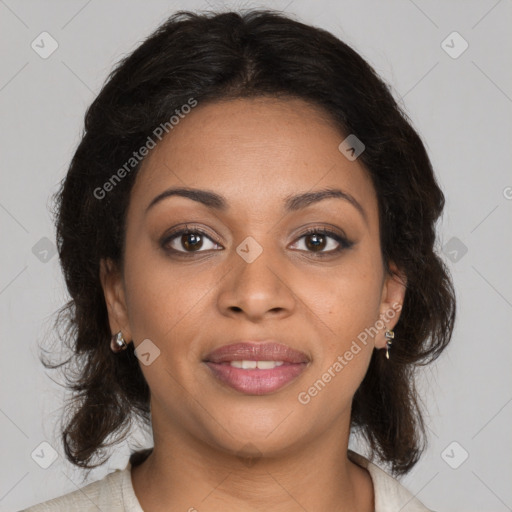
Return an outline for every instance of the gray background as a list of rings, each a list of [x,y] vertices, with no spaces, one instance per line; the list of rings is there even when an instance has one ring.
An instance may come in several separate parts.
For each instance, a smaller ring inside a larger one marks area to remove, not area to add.
[[[439,361],[421,373],[420,386],[429,415],[430,446],[419,464],[402,482],[430,507],[438,511],[512,511],[512,437],[509,432],[512,421],[511,323],[512,313],[511,231],[512,187],[510,140],[512,123],[511,0],[454,1],[285,1],[250,3],[203,1],[44,1],[0,0],[0,30],[2,45],[0,96],[2,147],[0,214],[2,241],[0,276],[1,353],[0,422],[1,436],[0,511],[15,510],[82,487],[81,473],[65,462],[57,431],[64,391],[44,371],[37,358],[37,344],[53,340],[52,315],[67,299],[53,243],[54,232],[48,208],[50,197],[65,172],[80,137],[85,109],[93,100],[114,63],[137,46],[157,25],[178,8],[198,9],[264,5],[292,12],[301,20],[325,28],[355,47],[390,84],[425,142],[448,202],[440,228],[439,246],[453,274],[458,297],[458,318],[452,344]],[[108,463],[91,474],[90,482],[126,465],[127,446],[123,444]],[[40,33],[49,31],[59,48],[44,60],[30,45],[39,44],[38,52],[49,51],[51,41]],[[444,50],[459,54],[463,41],[452,36],[443,42],[455,30],[470,46],[455,59]],[[39,466],[50,463],[52,450],[41,442],[50,443],[58,457],[46,470]]]

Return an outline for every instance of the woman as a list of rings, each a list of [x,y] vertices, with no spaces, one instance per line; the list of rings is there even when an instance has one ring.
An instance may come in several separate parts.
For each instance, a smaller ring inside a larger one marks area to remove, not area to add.
[[[407,473],[419,459],[426,438],[414,384],[414,367],[434,360],[451,340],[456,304],[450,277],[434,250],[435,224],[445,204],[423,144],[379,77],[356,52],[330,34],[271,11],[216,14],[176,13],[117,67],[86,114],[84,134],[59,193],[57,228],[59,253],[71,300],[61,317],[73,349],[75,403],[62,435],[67,458],[81,468],[94,468],[106,460],[105,448],[124,440],[134,419],[141,419],[153,429],[154,448],[133,453],[126,468],[73,493],[27,509],[31,511],[78,510],[296,511],[428,511],[395,477]],[[367,457],[347,449],[351,432],[367,440]]]

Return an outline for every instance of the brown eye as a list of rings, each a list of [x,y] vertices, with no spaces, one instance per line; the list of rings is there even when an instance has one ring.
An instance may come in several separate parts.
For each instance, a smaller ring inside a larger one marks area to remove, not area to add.
[[[215,242],[205,233],[197,229],[182,229],[165,238],[161,243],[162,247],[166,250],[171,252],[186,253],[203,252],[208,250],[221,248],[221,247]]]
[[[203,244],[202,235],[195,233],[190,233],[181,235],[181,242],[182,246],[188,250],[192,251],[196,251],[201,248]]]
[[[292,248],[315,254],[319,256],[326,256],[335,254],[351,247],[354,244],[342,235],[332,231],[324,229],[310,229],[299,238]]]
[[[318,233],[313,233],[315,234],[305,235],[306,243],[306,247],[314,252],[318,251],[322,251],[325,247],[327,243],[326,238],[328,238],[323,235]]]

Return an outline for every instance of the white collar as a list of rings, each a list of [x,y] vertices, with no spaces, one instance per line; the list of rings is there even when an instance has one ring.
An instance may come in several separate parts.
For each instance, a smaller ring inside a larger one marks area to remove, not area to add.
[[[348,449],[348,456],[349,460],[366,469],[372,478],[374,490],[375,512],[432,512],[421,503],[414,495],[401,485],[399,481],[394,478],[378,466],[363,456]]]

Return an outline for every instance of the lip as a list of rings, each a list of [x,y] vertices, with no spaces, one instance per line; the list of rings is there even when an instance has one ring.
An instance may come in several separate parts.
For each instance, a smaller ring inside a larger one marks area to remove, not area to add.
[[[265,361],[282,361],[286,363],[308,363],[309,359],[307,355],[286,345],[271,340],[263,342],[242,341],[223,346],[209,353],[205,358],[205,362],[220,363],[238,360]]]
[[[237,391],[245,394],[262,395],[278,391],[295,379],[306,369],[310,360],[307,355],[286,345],[272,341],[265,342],[238,342],[221,347],[213,351],[205,358],[204,362],[210,369],[213,376]],[[258,361],[283,361],[283,365],[270,369],[246,369],[236,368],[230,365],[230,361],[241,361],[239,360]]]

